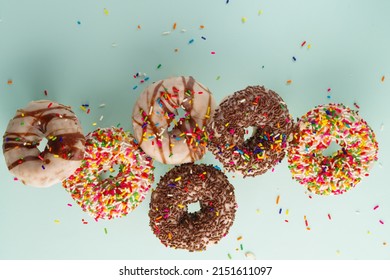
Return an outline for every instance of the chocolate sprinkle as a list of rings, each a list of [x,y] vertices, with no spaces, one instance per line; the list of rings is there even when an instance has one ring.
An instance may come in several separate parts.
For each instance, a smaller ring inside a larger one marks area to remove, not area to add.
[[[213,121],[206,127],[209,134],[208,148],[224,166],[226,170],[240,172],[244,177],[261,175],[283,160],[286,153],[286,149],[292,138],[295,126],[286,104],[280,96],[272,90],[268,90],[261,86],[250,86],[245,89],[236,92],[223,101],[215,112]],[[251,138],[244,140],[245,128],[254,127],[254,132]]]
[[[223,173],[210,165],[201,164],[197,165],[189,163],[174,167],[160,179],[156,189],[152,192],[149,215],[150,219],[150,225],[154,233],[165,246],[193,251],[204,251],[209,244],[216,244],[223,237],[227,235],[229,230],[233,223],[237,206],[234,193],[234,188]],[[190,213],[187,210],[187,205],[195,202],[199,202],[201,208],[198,212]]]

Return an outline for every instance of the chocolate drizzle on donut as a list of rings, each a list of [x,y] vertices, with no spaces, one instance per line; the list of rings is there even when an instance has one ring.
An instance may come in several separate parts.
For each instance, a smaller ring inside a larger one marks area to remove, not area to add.
[[[172,82],[164,80],[160,81],[145,89],[140,98],[146,98],[146,105],[139,101],[134,108],[135,114],[133,112],[133,126],[142,127],[142,135],[135,134],[140,146],[146,145],[144,141],[153,141],[153,145],[156,144],[159,156],[157,157],[164,163],[173,161],[167,158],[166,150],[168,149],[169,157],[173,156],[174,151],[173,147],[182,141],[186,144],[188,152],[187,158],[192,162],[201,158],[205,152],[206,143],[204,139],[206,134],[205,127],[209,120],[209,116],[195,117],[193,114],[195,99],[195,94],[200,94],[194,89],[197,87],[205,90],[208,95],[208,102],[206,110],[213,111],[213,100],[211,94],[208,89],[196,82],[193,77],[176,77],[179,82],[176,86],[168,87],[164,84]],[[186,112],[185,118],[180,118],[176,123],[175,118],[178,114],[178,110],[181,106]],[[167,130],[173,121],[175,124],[171,131]],[[163,119],[163,125],[158,121],[159,117]],[[163,142],[164,137],[167,142],[164,146]]]
[[[161,178],[156,188],[153,192],[151,198],[149,215],[150,219],[150,226],[154,233],[165,246],[192,251],[201,251],[206,250],[207,246],[211,244],[216,244],[223,237],[227,235],[234,221],[237,206],[234,193],[234,188],[223,173],[210,165],[183,164],[172,169]],[[199,202],[201,207],[200,211],[193,213],[188,213],[187,209],[187,205],[195,202]]]
[[[209,134],[209,149],[224,166],[229,171],[236,171],[241,173],[244,177],[249,176],[256,176],[264,173],[278,163],[284,158],[286,149],[294,128],[293,120],[289,113],[286,105],[280,96],[271,90],[267,90],[261,86],[250,86],[245,89],[236,92],[221,103],[214,115],[214,120],[206,127]],[[254,133],[251,138],[244,140],[245,128],[254,127]]]

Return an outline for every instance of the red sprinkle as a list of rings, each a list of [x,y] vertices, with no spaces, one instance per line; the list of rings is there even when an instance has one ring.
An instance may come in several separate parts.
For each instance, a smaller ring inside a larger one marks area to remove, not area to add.
[[[359,109],[360,109],[360,108],[356,102],[355,101],[354,106]]]
[[[382,224],[383,224],[385,223],[381,220],[378,221]]]
[[[52,104],[51,102],[48,106],[49,109],[52,105]]]
[[[379,205],[377,205],[372,209],[375,210],[379,208]]]
[[[302,48],[306,43],[306,41],[303,41],[301,45]]]
[[[328,214],[328,219],[331,220],[332,219],[330,214]]]

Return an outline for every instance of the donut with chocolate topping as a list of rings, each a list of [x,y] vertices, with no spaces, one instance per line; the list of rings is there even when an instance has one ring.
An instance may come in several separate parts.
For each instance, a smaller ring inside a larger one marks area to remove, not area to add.
[[[154,233],[160,240],[163,245],[178,249],[185,249],[189,251],[201,251],[206,250],[207,246],[211,244],[216,244],[220,239],[228,234],[229,230],[233,223],[237,206],[234,192],[234,188],[223,173],[211,165],[197,164],[187,163],[173,168],[162,177],[159,182],[156,189],[152,192],[149,213],[150,225]],[[197,202],[200,204],[200,210],[192,213],[188,213],[188,205]]]
[[[193,77],[185,77],[181,76],[158,81],[146,88],[141,94],[135,105],[132,117],[133,121],[134,135],[142,149],[151,157],[160,162],[168,164],[177,164],[193,162],[202,158],[206,151],[207,139],[206,126],[213,114],[216,106],[214,99],[209,89],[195,80]],[[184,116],[180,116],[180,110],[184,110]]]
[[[79,167],[84,156],[85,147],[84,149],[85,139],[80,124],[76,116],[69,106],[65,106],[49,100],[31,101],[25,108],[17,110],[16,115],[10,121],[3,137],[3,151],[6,163],[10,172],[26,185],[37,187],[48,187],[60,182],[71,174]],[[41,152],[38,147],[43,138],[48,140],[45,150]]]
[[[207,126],[207,130],[209,137],[208,148],[224,166],[226,170],[241,173],[244,177],[261,175],[273,167],[283,159],[286,153],[288,142],[292,138],[294,127],[293,120],[284,101],[276,92],[266,89],[262,86],[250,86],[245,89],[238,91],[224,99],[216,110],[212,122]],[[245,140],[244,136],[248,127],[253,127],[253,134],[249,139]]]

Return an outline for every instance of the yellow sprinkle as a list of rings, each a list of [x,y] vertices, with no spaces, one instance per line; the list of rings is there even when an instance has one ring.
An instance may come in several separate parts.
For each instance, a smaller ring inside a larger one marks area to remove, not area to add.
[[[61,222],[57,219],[53,221],[57,224],[58,224]]]
[[[286,215],[290,214],[289,213],[289,209],[286,209]]]
[[[176,182],[180,180],[181,180],[181,176],[180,176],[176,178],[175,181]]]
[[[219,216],[219,212],[217,210],[216,215],[217,216]]]
[[[258,13],[258,15],[261,15],[263,12],[263,10],[259,10]]]
[[[104,14],[107,15],[109,14],[109,12],[105,7],[104,9]]]
[[[245,23],[247,20],[247,18],[246,17],[242,17],[241,21],[243,22],[241,23]]]
[[[184,205],[180,204],[178,204],[178,207],[182,209],[184,208]]]
[[[308,44],[307,49],[310,49],[311,48],[311,44]]]
[[[94,126],[98,125],[97,124],[96,122],[91,124]]]
[[[86,108],[84,106],[80,106],[80,109],[84,111],[86,111]]]
[[[227,123],[226,122],[225,127],[229,126],[229,123]]]

